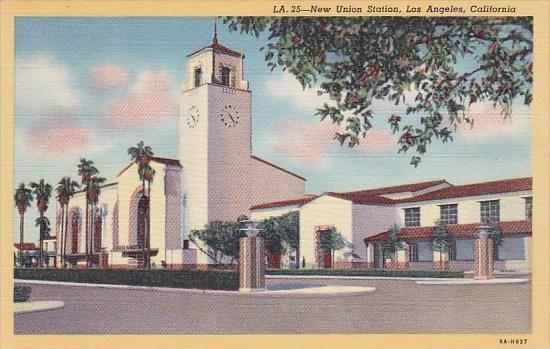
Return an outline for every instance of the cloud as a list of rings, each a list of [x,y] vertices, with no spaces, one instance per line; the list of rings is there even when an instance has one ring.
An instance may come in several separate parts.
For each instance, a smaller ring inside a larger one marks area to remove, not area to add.
[[[45,117],[37,118],[32,125],[24,129],[24,141],[26,146],[34,153],[42,154],[50,156],[64,156],[68,154],[81,153],[85,151],[89,151],[93,146],[93,134],[76,119],[66,111],[59,111],[56,113],[51,113]]]
[[[81,97],[74,85],[73,80],[67,68],[58,62],[51,56],[44,54],[34,54],[34,55],[16,59],[16,100],[19,108],[23,108],[24,112],[30,114],[41,113],[45,110],[63,108],[73,108],[77,106],[81,103]]]
[[[119,65],[115,64],[104,64],[90,69],[88,74],[90,81],[91,85],[96,88],[102,90],[107,90],[114,89],[126,86],[128,83],[128,71],[123,67]]]
[[[179,108],[174,90],[171,85],[170,79],[165,71],[157,70],[148,70],[141,73],[132,87],[130,93],[122,97],[107,108],[104,113],[105,120],[112,126],[118,128],[134,128],[139,127],[141,122],[158,122],[167,121],[175,117],[179,114]]]
[[[285,103],[290,103],[313,113],[315,112],[315,109],[321,107],[325,101],[330,104],[327,96],[317,96],[317,87],[307,88],[304,90],[296,78],[289,73],[281,73],[277,74],[273,73],[263,84],[263,90],[272,98],[284,100]]]
[[[309,122],[290,120],[280,123],[278,131],[282,136],[277,139],[274,146],[276,152],[296,162],[306,165],[316,167],[322,167],[328,164],[328,159],[335,153],[339,155],[353,153],[366,154],[383,153],[391,151],[395,148],[395,143],[390,133],[375,127],[368,132],[366,138],[360,139],[360,145],[353,148],[342,146],[334,139],[334,133],[342,129],[338,126],[327,122]]]
[[[524,108],[519,106],[514,106],[515,110],[510,117],[506,118],[500,112],[500,108],[494,108],[492,103],[485,102],[472,105],[470,109],[466,111],[466,115],[474,120],[473,127],[468,124],[464,123],[459,124],[456,131],[458,137],[463,137],[468,140],[481,140],[496,137],[509,136],[513,136],[528,130],[530,117],[528,108]]]

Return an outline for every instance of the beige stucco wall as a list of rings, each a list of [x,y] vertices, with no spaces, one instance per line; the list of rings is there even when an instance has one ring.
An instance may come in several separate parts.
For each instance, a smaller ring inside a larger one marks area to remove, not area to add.
[[[251,147],[251,92],[237,90],[215,85],[208,85],[208,115],[209,119],[208,136],[208,220],[235,220],[240,214],[247,214],[250,206],[250,185],[251,165],[250,161]],[[238,111],[239,123],[233,127],[225,126],[224,121],[221,121],[221,114],[227,105],[231,105],[233,110]]]
[[[352,202],[324,195],[302,206],[300,210],[300,259],[305,258],[306,262],[306,268],[314,267],[315,259],[315,235],[316,227],[322,225],[333,225],[346,241],[353,242],[352,229]],[[349,258],[350,249],[346,248],[335,253],[335,262],[343,261]]]
[[[304,180],[270,165],[253,158],[251,158],[252,164],[250,179],[251,179],[250,188],[250,206],[256,205],[261,203],[279,201],[303,197],[305,193],[305,182]]]
[[[397,212],[394,206],[370,205],[365,205],[353,204],[353,213],[352,217],[353,237],[352,241],[354,249],[354,252],[362,259],[354,259],[353,262],[367,262],[367,253],[364,238],[375,235],[387,230],[395,223],[400,224]]]
[[[532,192],[527,192],[510,193],[471,197],[448,199],[429,202],[424,202],[398,205],[399,221],[404,223],[404,209],[412,207],[420,207],[421,226],[433,226],[435,221],[440,218],[440,209],[439,205],[452,204],[458,204],[458,224],[476,223],[480,222],[480,201],[496,200],[500,200],[500,221],[506,221],[525,220],[525,202],[524,197],[531,196]]]

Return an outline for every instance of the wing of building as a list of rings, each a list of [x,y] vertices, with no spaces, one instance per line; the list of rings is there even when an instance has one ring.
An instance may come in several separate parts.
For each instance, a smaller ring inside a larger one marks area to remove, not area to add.
[[[479,227],[489,224],[498,227],[502,235],[502,242],[494,251],[496,270],[529,271],[529,248],[532,232],[531,224],[532,210],[532,178],[518,178],[456,186],[444,180],[432,181],[342,193],[328,192],[315,197],[302,197],[291,200],[265,203],[251,207],[253,219],[262,219],[295,211],[299,212],[300,232],[300,245],[295,266],[303,264],[309,268],[379,268],[392,267],[419,269],[433,268],[439,261],[432,248],[433,234],[437,220],[445,226],[449,243],[447,261],[450,269],[472,270],[474,262],[473,245]],[[333,230],[338,231],[349,244],[341,250],[328,254],[318,248],[321,234]],[[400,227],[399,235],[405,248],[397,255],[388,253],[383,246],[389,242],[389,230],[395,224]]]

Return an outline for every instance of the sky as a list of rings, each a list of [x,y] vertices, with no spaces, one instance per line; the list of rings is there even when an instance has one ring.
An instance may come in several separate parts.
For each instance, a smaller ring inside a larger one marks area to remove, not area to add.
[[[186,55],[211,43],[214,18],[34,18],[18,17],[16,21],[16,84],[15,175],[16,184],[44,179],[55,187],[62,175],[78,178],[76,168],[79,158],[92,159],[108,182],[116,181],[116,175],[129,161],[127,149],[142,140],[153,148],[156,156],[178,158],[179,87],[185,77]],[[417,169],[409,164],[411,154],[397,154],[397,136],[393,136],[386,121],[391,113],[402,113],[405,107],[381,102],[376,103],[374,127],[359,147],[352,149],[340,146],[331,139],[337,127],[327,122],[320,122],[314,111],[327,100],[313,89],[304,91],[291,75],[278,71],[270,72],[259,48],[266,43],[266,36],[256,38],[235,32],[231,33],[218,21],[218,39],[221,44],[245,54],[244,78],[249,81],[252,92],[252,145],[254,154],[307,178],[306,189],[307,193],[321,193],[327,191],[346,191],[444,178],[454,184],[460,184],[531,175],[530,148],[530,109],[521,103],[514,103],[512,117],[506,120],[489,104],[474,105],[467,113],[475,118],[474,128],[459,127],[452,143],[432,143]],[[38,234],[34,224],[26,223],[27,241],[37,240]],[[34,222],[36,207],[34,202],[27,215]],[[53,222],[55,206],[52,199],[48,215]]]

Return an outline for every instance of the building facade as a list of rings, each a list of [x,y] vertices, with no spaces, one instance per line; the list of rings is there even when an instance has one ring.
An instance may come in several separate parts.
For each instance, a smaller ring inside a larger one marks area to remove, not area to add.
[[[243,65],[244,55],[220,44],[215,34],[212,44],[187,56],[186,78],[181,87],[181,102],[179,124],[179,159],[153,157],[150,164],[156,174],[150,186],[150,201],[148,204],[134,162],[120,171],[115,182],[103,186],[97,203],[87,210],[85,194],[81,191],[71,199],[67,218],[64,222],[61,207],[57,208],[56,230],[57,236],[57,255],[64,255],[65,264],[70,267],[84,267],[90,257],[93,266],[124,269],[141,267],[150,253],[150,266],[176,268],[207,268],[212,262],[208,256],[189,242],[189,233],[195,229],[202,229],[208,222],[217,220],[234,221],[241,215],[249,215],[249,207],[262,202],[282,200],[304,195],[306,179],[252,154],[251,105],[252,94],[244,78]],[[86,230],[92,245],[86,254]]]
[[[150,163],[156,174],[150,186],[150,198],[146,200],[135,162],[120,170],[115,182],[102,186],[98,202],[87,208],[85,193],[79,192],[71,199],[66,218],[58,206],[56,224],[56,262],[58,266],[63,262],[69,267],[85,267],[88,259],[96,267],[129,269],[145,266],[146,250],[152,267],[183,268],[206,268],[214,262],[204,253],[208,246],[190,244],[189,233],[213,221],[234,221],[243,214],[257,220],[299,211],[300,234],[299,248],[283,258],[283,266],[313,268],[421,268],[446,267],[468,270],[473,264],[473,241],[477,227],[486,223],[498,224],[504,238],[495,253],[497,268],[503,270],[528,270],[532,204],[531,178],[524,178],[457,186],[441,180],[340,193],[328,192],[317,195],[305,195],[305,178],[254,155],[252,151],[252,92],[244,76],[243,65],[244,55],[220,44],[215,35],[211,44],[187,55],[186,78],[180,88],[179,143],[179,159],[153,157]],[[442,254],[432,250],[432,236],[436,220],[444,223],[449,239],[450,249]],[[319,247],[323,235],[332,231],[340,233],[346,243],[344,248],[337,251],[324,251]],[[395,224],[399,226],[404,248],[389,254],[384,245],[388,239],[388,229]],[[92,243],[87,252],[86,239]]]
[[[532,178],[520,178],[456,186],[443,180],[341,193],[328,192],[315,197],[304,197],[299,199],[261,204],[251,208],[253,218],[259,220],[295,211],[300,214],[300,257],[307,268],[404,268],[419,269],[446,268],[472,271],[474,263],[474,242],[478,228],[485,225],[496,226],[502,235],[502,243],[495,248],[495,269],[500,270],[525,271],[530,269],[529,255],[532,231],[531,225],[532,213]],[[339,232],[347,243],[343,249],[329,253],[319,250],[320,235],[332,230]],[[432,244],[436,221],[444,224],[449,248],[445,251],[435,251]],[[389,240],[389,229],[395,225],[399,226],[399,236],[402,241],[402,249],[390,253],[386,247]]]

